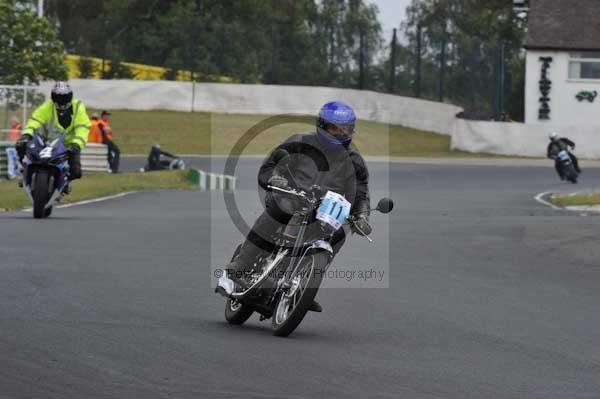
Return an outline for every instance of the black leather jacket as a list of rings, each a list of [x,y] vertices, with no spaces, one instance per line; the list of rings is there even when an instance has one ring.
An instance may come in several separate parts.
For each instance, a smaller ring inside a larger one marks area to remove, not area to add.
[[[575,143],[567,138],[560,138],[556,141],[552,141],[548,144],[547,151],[547,157],[551,159],[556,159],[560,151],[564,150],[568,150],[568,147],[575,147]]]
[[[308,192],[313,184],[319,185],[325,193],[328,189],[343,195],[352,204],[351,213],[367,213],[370,208],[370,201],[368,184],[369,178],[368,170],[364,160],[357,150],[340,146],[334,146],[328,143],[323,143],[315,133],[309,134],[296,134],[288,138],[277,148],[282,148],[290,152],[290,161],[286,168],[277,165],[273,159],[273,153],[265,159],[259,171],[258,180],[259,184],[263,189],[267,189],[268,180],[274,175],[279,175],[288,179],[289,185]]]

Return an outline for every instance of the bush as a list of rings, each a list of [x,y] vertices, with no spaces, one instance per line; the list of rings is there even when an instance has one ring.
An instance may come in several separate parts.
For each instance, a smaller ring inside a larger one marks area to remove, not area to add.
[[[96,68],[94,63],[92,59],[87,57],[81,56],[78,61],[77,65],[79,72],[79,78],[86,79],[93,78],[95,71],[96,73]]]
[[[132,69],[125,65],[121,62],[117,60],[113,60],[109,62],[109,69],[103,74],[102,79],[134,79],[135,75],[132,70]]]

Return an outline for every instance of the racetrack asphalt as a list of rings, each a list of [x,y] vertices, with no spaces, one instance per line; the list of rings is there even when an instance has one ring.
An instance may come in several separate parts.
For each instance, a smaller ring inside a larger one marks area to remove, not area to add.
[[[532,200],[537,193],[600,187],[600,169],[585,168],[578,187],[559,182],[551,167],[400,164],[370,163],[374,201],[387,190],[397,205],[391,215],[372,215],[375,243],[351,237],[333,265],[379,266],[388,272],[385,288],[322,289],[318,298],[325,312],[309,315],[289,338],[276,338],[270,334],[270,322],[259,322],[256,315],[241,327],[227,325],[223,316],[224,300],[210,289],[212,269],[224,263],[241,237],[228,217],[220,194],[188,191],[142,192],[105,202],[57,210],[49,220],[33,220],[27,212],[0,213],[0,398],[462,398],[598,398],[600,391],[600,217],[554,210]],[[237,199],[243,214],[251,219],[258,205],[255,177],[260,159],[242,159],[236,172],[240,178]],[[222,172],[222,159],[189,163]]]

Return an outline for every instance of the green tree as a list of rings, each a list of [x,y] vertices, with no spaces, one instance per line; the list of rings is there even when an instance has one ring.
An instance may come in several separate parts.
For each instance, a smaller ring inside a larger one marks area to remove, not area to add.
[[[169,69],[193,71],[195,80],[206,80],[211,75],[225,75],[237,78],[243,82],[258,82],[279,84],[326,85],[355,87],[358,79],[359,37],[361,30],[365,38],[365,65],[376,71],[376,56],[380,49],[380,28],[375,7],[367,5],[366,0],[243,0],[235,1],[209,0],[70,0],[69,2],[49,1],[47,12],[54,22],[68,50],[76,54],[93,55],[109,60],[113,51],[127,56],[127,61],[163,66]],[[367,85],[375,87],[375,74],[368,74]]]
[[[92,78],[96,70],[93,60],[91,58],[82,56],[78,59],[77,65],[79,72],[78,77],[82,79],[88,79]]]
[[[53,28],[47,19],[38,17],[32,12],[27,3],[13,0],[0,0],[0,81],[5,84],[20,84],[26,81],[37,83],[44,79],[63,80],[67,78],[67,68],[64,58],[64,45],[59,41]]]
[[[416,59],[416,29],[419,24],[422,28],[422,93],[425,98],[436,99],[437,87],[442,66],[444,70],[443,90],[449,100],[471,109],[492,111],[494,104],[499,46],[505,45],[506,79],[506,104],[520,104],[525,93],[517,90],[519,78],[523,72],[523,56],[522,47],[524,36],[524,25],[514,14],[511,3],[504,0],[414,0],[407,10],[407,19],[404,25],[405,34]],[[445,49],[443,66],[440,62],[441,48]],[[414,74],[414,58],[408,69]]]
[[[134,74],[131,69],[122,62],[123,59],[118,49],[109,42],[107,46],[108,51],[109,55],[108,69],[102,71],[101,79],[130,79],[134,78]]]

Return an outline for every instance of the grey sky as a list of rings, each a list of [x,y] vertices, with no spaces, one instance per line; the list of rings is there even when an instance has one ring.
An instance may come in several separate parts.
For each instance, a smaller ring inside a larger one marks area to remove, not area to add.
[[[386,39],[391,39],[393,28],[399,28],[400,23],[404,20],[406,7],[411,3],[411,0],[368,0],[369,3],[376,4],[379,9],[379,19],[382,23],[383,27],[383,34]]]

